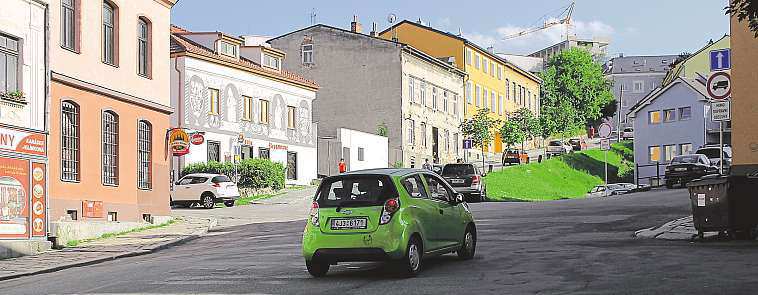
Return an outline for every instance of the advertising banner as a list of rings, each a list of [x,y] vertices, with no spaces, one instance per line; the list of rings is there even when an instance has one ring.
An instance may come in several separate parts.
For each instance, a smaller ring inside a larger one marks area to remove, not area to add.
[[[24,131],[0,127],[0,150],[10,151],[29,155],[42,156],[46,156],[46,138],[44,134]]]
[[[46,190],[45,192],[46,185],[45,164],[41,163],[32,163],[32,207],[32,216],[31,220],[32,234],[33,237],[42,237],[46,236]]]
[[[10,158],[0,158],[0,238],[5,239],[16,239],[29,237],[29,184],[29,161]]]

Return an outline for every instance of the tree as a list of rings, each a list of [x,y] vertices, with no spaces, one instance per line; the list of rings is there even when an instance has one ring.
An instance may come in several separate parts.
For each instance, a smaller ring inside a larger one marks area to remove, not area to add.
[[[501,128],[501,137],[504,143],[509,147],[516,143],[521,143],[522,151],[526,150],[524,146],[525,141],[533,139],[540,134],[540,121],[528,108],[521,108],[514,113],[503,125]]]
[[[540,117],[542,125],[541,135],[547,137],[580,127],[606,116],[613,116],[615,112],[610,114],[604,114],[603,110],[610,104],[616,104],[611,89],[613,83],[604,77],[602,67],[599,63],[594,61],[592,56],[588,51],[578,48],[572,48],[556,55],[548,61],[546,69],[541,75],[543,81]]]
[[[730,0],[729,6],[725,7],[726,14],[735,16],[739,22],[747,20],[748,26],[750,30],[754,32],[754,36],[758,39],[758,3],[754,0]]]
[[[490,110],[486,108],[482,108],[471,118],[462,122],[460,126],[461,132],[465,138],[472,140],[473,144],[481,148],[482,152],[482,158],[483,170],[485,165],[484,152],[484,146],[489,144],[493,139],[496,126],[500,124],[500,120],[490,117]]]
[[[520,142],[522,142],[525,140],[525,136],[522,131],[521,126],[518,125],[514,120],[508,119],[503,124],[500,128],[501,141],[509,148]]]
[[[383,122],[377,125],[377,135],[387,137],[388,135],[388,128],[385,122]]]

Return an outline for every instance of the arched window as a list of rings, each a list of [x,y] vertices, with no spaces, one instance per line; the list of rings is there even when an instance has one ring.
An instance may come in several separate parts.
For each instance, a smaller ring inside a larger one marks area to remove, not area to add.
[[[102,117],[102,180],[104,185],[118,185],[119,159],[119,118],[117,114],[111,111],[104,111]]]
[[[104,63],[112,65],[117,65],[116,55],[117,57],[117,28],[118,18],[117,8],[111,3],[104,1],[102,7],[102,58]]]
[[[79,105],[71,101],[63,101],[61,105],[61,179],[64,181],[80,181],[80,118]]]
[[[152,187],[152,144],[152,126],[147,120],[140,120],[138,124],[138,187],[141,189],[151,189]]]
[[[145,17],[139,17],[137,24],[137,64],[138,74],[145,77],[150,78],[151,76],[151,63],[150,65],[151,57],[151,28],[150,23]]]

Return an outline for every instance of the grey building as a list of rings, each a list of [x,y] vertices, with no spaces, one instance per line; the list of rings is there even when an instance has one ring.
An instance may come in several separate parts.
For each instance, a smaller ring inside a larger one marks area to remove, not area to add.
[[[570,36],[568,39],[528,55],[528,56],[541,58],[546,61],[561,52],[573,48],[583,48],[590,52],[597,61],[603,62],[607,55],[607,48],[610,43],[609,41],[599,38],[591,40],[579,39],[575,36]]]
[[[321,87],[314,102],[313,115],[319,126],[319,153],[321,157],[321,139],[335,138],[339,129],[344,128],[375,134],[381,129],[385,131],[388,138],[388,166],[420,167],[425,160],[441,164],[454,162],[462,156],[461,144],[463,137],[458,129],[464,113],[462,97],[465,74],[451,64],[453,58],[438,59],[405,44],[376,37],[374,32],[370,35],[361,33],[359,24],[354,22],[349,30],[318,24],[268,40],[272,46],[286,53],[290,58],[283,60],[283,67],[318,83]],[[342,155],[351,154],[343,150]]]
[[[605,67],[605,73],[607,78],[613,82],[613,92],[617,102],[619,102],[617,115],[611,120],[614,127],[621,121],[621,128],[630,127],[634,126],[633,121],[626,115],[629,111],[631,107],[635,105],[653,90],[661,86],[663,80],[675,59],[678,55],[638,56],[625,56],[621,55],[610,60]]]
[[[636,175],[641,183],[656,184],[655,178],[664,175],[665,166],[674,156],[692,153],[705,144],[718,143],[718,133],[712,132],[719,129],[719,124],[710,120],[710,107],[707,99],[708,95],[703,82],[679,77],[661,89],[657,89],[631,108],[630,117],[636,118],[635,130],[634,151],[635,162],[639,167]],[[725,136],[725,143],[730,142],[730,138]]]

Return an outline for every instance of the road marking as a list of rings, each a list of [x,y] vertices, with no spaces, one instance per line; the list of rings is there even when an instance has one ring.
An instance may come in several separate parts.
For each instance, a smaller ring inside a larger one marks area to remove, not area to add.
[[[267,238],[284,237],[288,237],[292,235],[282,234],[270,234],[272,235],[268,235],[256,236],[245,238],[249,240],[252,239],[263,239]]]

